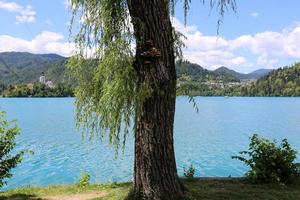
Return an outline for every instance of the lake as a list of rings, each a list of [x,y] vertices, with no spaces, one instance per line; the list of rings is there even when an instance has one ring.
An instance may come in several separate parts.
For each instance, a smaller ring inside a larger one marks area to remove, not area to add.
[[[22,130],[21,134],[17,139],[18,149],[26,149],[34,151],[34,155],[27,155],[22,163],[12,171],[14,175],[8,182],[4,189],[14,188],[22,186],[43,186],[51,184],[64,184],[77,182],[81,172],[86,171],[91,175],[92,182],[103,183],[118,181],[128,181],[132,179],[133,167],[133,134],[129,135],[124,153],[115,158],[114,149],[109,146],[106,138],[102,142],[97,139],[90,141],[82,137],[82,133],[76,130],[74,116],[75,111],[73,98],[14,98],[8,99],[0,98],[0,110],[5,110],[7,114],[6,119],[18,119],[18,125]],[[248,147],[250,137],[254,132],[268,138],[280,140],[286,137],[294,148],[300,152],[300,98],[259,98],[235,97],[231,98],[217,97],[195,97],[199,110],[198,114],[186,97],[178,97],[176,106],[175,127],[175,149],[179,175],[183,175],[183,168],[193,164],[196,168],[196,176],[241,176],[247,171],[246,167],[236,160],[232,160],[231,156]]]

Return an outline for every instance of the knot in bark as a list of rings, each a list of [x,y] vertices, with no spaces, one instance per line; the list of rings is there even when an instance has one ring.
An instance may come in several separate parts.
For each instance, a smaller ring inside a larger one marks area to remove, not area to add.
[[[148,40],[147,42],[146,40],[146,48],[147,50],[141,53],[141,57],[145,60],[145,64],[147,64],[151,63],[151,60],[160,58],[161,57],[161,53],[159,49],[158,49],[154,46],[154,42],[152,40]]]

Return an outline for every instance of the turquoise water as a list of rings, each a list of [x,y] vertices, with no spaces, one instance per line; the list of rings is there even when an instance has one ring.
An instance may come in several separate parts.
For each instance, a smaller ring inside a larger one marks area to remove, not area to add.
[[[248,137],[255,132],[263,136],[274,139],[280,139],[287,138],[295,149],[300,152],[300,98],[234,98],[212,97],[197,97],[196,101],[199,108],[199,113],[195,112],[191,103],[184,97],[177,98],[175,126],[175,144],[176,156],[179,174],[183,175],[183,168],[193,164],[197,170],[196,176],[242,176],[248,169],[238,161],[232,160],[231,156],[247,148],[249,142]],[[1,98],[0,103],[0,110],[7,110],[7,119],[16,118],[22,130],[21,134],[17,139],[19,149],[28,149],[34,151],[34,155],[27,155],[22,163],[13,172],[14,176],[9,181],[5,189],[31,185],[36,186],[54,184],[75,183],[83,170],[91,174],[93,182],[127,181],[132,179],[133,157],[133,135],[129,136],[125,152],[115,159],[114,154],[114,149],[110,148],[106,140],[102,142],[95,140],[91,142],[83,139],[75,127],[74,116],[74,98],[57,98],[51,99],[47,98],[7,99]]]

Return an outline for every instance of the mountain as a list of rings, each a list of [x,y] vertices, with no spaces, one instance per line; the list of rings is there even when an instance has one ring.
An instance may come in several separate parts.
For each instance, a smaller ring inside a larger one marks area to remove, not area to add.
[[[247,79],[258,79],[263,77],[267,75],[274,70],[270,69],[259,69],[257,70],[256,70],[248,74],[245,75],[248,76]]]
[[[242,95],[249,96],[300,96],[300,63],[296,63],[290,67],[278,68],[280,69],[274,70],[266,76],[261,78],[250,86],[245,88],[242,88]]]
[[[237,72],[233,70],[227,68],[223,66],[213,71],[216,73],[226,75],[230,75],[240,80],[243,79],[244,79],[244,74]]]
[[[233,75],[229,73],[220,73],[213,71],[208,70],[203,68],[199,65],[188,62],[184,62],[180,64],[177,64],[176,66],[177,76],[179,79],[185,77],[183,76],[188,76],[194,81],[204,82],[207,81],[214,81],[233,82],[239,82],[240,80]]]
[[[192,77],[194,79],[201,79],[206,76],[209,72],[208,70],[203,68],[199,65],[187,62],[184,62],[180,64],[178,62],[176,65],[176,69],[177,77],[180,77],[184,75],[188,75]]]
[[[65,67],[67,60],[67,58],[60,56],[56,54],[34,54],[23,52],[6,52],[4,53],[0,53],[0,83],[7,85],[12,84],[26,83],[38,81],[39,76],[44,72],[48,79],[55,81],[59,81],[63,80],[65,72]]]
[[[256,80],[264,76],[265,76],[273,70],[269,69],[260,69],[247,74],[237,72],[233,70],[227,68],[223,66],[224,67],[217,68],[219,69],[214,70],[214,72],[225,75],[230,75],[235,77],[241,80],[245,80],[254,79]]]
[[[55,82],[59,82],[63,81],[66,77],[65,73],[67,60],[69,59],[56,54],[34,54],[23,52],[5,52],[0,54],[0,85],[2,84],[6,85],[13,84],[17,84],[34,82],[38,81],[39,76],[44,72],[48,80],[51,80]],[[202,82],[209,81],[234,82],[238,82],[244,79],[256,79],[261,77],[265,75],[271,71],[269,70],[263,69],[255,71],[249,74],[243,74],[229,69],[225,67],[221,67],[213,71],[205,69],[199,65],[188,62],[184,62],[181,64],[176,64],[177,76],[179,79],[187,76],[193,80]]]
[[[237,72],[223,66],[213,71],[208,70],[203,68],[199,65],[188,62],[185,62],[180,65],[177,65],[176,68],[177,72],[177,76],[179,77],[183,75],[187,75],[191,76],[194,80],[204,81],[208,79],[213,80],[222,80],[226,82],[238,82],[242,80],[249,80],[251,79],[256,80],[260,78],[265,76],[273,70],[269,69],[260,69],[247,74]]]
[[[264,69],[260,69],[247,74],[240,73],[225,67],[221,67],[213,71],[205,69],[199,65],[188,62],[184,62],[180,64],[176,64],[177,75],[178,79],[178,84],[183,90],[190,88],[188,91],[194,91],[195,96],[196,95],[219,96],[217,95],[236,96],[300,96],[300,63],[294,65],[289,67],[280,68],[276,70]],[[6,52],[4,53],[0,53],[0,92],[4,90],[9,84],[20,84],[37,82],[42,72],[44,72],[48,80],[52,80],[55,84],[62,82],[69,84],[74,82],[66,75],[66,66],[68,58],[63,57],[56,54],[35,54],[19,52]],[[253,83],[241,81],[247,79],[259,79]]]

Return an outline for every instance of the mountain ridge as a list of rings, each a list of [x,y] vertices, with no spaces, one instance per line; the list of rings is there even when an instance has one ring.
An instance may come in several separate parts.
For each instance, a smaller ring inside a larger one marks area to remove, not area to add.
[[[258,69],[253,71],[249,73],[244,73],[238,72],[223,66],[222,66],[213,71],[218,73],[229,74],[230,74],[240,79],[241,80],[245,80],[254,79],[256,80],[262,77],[267,75],[268,74],[273,70],[271,69]]]
[[[300,63],[296,63],[292,65],[293,66],[278,68],[277,70],[274,70],[266,76],[263,77],[259,79],[249,87],[243,89],[242,91],[244,96],[300,96]]]
[[[66,71],[65,67],[67,62],[68,58],[55,54],[50,53],[46,54],[36,54],[25,52],[2,52],[0,55],[0,83],[8,85],[11,84],[16,84],[34,82],[38,81],[38,78],[43,71],[49,79],[60,82],[64,79]],[[208,79],[211,80],[231,82],[229,81],[236,82],[240,81],[244,79],[250,79],[252,78],[257,79],[261,77],[261,73],[256,73],[255,77],[248,75],[252,73],[247,74],[243,74],[230,69],[226,67],[222,67],[215,70],[208,70],[197,64],[192,63],[188,62],[184,62],[180,65],[176,65],[178,79],[179,78],[184,75],[190,76],[195,79],[204,81]],[[264,68],[259,70],[265,70]]]
[[[0,54],[0,83],[7,85],[12,84],[16,84],[33,82],[37,82],[40,75],[44,72],[48,78],[54,81],[58,81],[62,80],[65,73],[65,67],[67,60],[67,58],[61,56],[56,54],[35,54],[24,52],[5,52]]]

